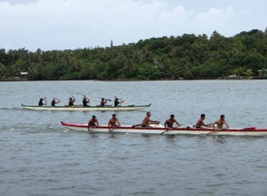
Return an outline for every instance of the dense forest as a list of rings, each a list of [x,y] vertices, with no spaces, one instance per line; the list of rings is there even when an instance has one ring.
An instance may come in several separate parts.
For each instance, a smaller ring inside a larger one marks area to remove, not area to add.
[[[203,35],[185,34],[181,36],[175,36],[156,38],[141,40],[136,43],[124,44],[120,46],[114,46],[111,40],[110,47],[82,48],[71,50],[60,50],[44,51],[37,49],[34,53],[24,48],[16,50],[10,50],[0,49],[0,79],[4,80],[23,72],[27,72],[27,79],[30,80],[151,80],[168,79],[172,80],[181,79],[210,79],[225,78],[230,75],[235,75],[239,77],[259,76],[259,70],[261,70],[261,75],[267,74],[267,28],[265,32],[256,29],[246,32],[242,32],[232,37],[224,37],[215,31],[210,37]]]

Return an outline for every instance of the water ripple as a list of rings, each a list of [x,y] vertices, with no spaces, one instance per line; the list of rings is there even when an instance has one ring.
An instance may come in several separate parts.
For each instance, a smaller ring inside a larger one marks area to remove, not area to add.
[[[228,123],[232,126],[256,126],[266,127],[267,107],[264,100],[265,92],[257,89],[266,89],[266,81],[187,81],[124,82],[60,81],[47,82],[3,83],[3,105],[0,109],[1,152],[0,175],[0,195],[61,195],[228,195],[266,195],[267,191],[266,163],[267,159],[266,137],[230,137],[206,136],[155,136],[136,134],[89,134],[85,132],[70,131],[61,126],[60,120],[71,122],[87,122],[92,115],[96,115],[102,125],[107,123],[113,113],[107,112],[67,112],[33,111],[23,110],[17,100],[27,103],[36,103],[36,97],[42,97],[44,93],[35,89],[50,89],[46,91],[47,97],[57,96],[58,92],[63,97],[68,98],[71,92],[77,96],[89,86],[91,90],[86,92],[93,97],[107,97],[114,94],[127,98],[129,103],[141,104],[152,102],[151,110],[153,119],[159,119],[162,123],[172,113],[176,114],[178,121],[185,125],[194,123],[202,112],[207,114],[206,122],[213,122],[222,113],[226,114]],[[135,112],[117,112],[118,117],[123,124],[135,124],[141,122],[147,110]],[[151,93],[151,89],[158,89],[159,94]],[[26,90],[18,93],[20,88]],[[172,91],[170,96],[165,95]],[[141,86],[142,93],[135,93],[140,91]],[[221,90],[217,92],[219,86]]]

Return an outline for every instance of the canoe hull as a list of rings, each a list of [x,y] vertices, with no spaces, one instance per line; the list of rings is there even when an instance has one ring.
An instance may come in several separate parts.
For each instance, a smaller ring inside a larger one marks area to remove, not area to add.
[[[216,136],[214,135],[221,136],[228,136],[226,135],[233,136],[267,136],[267,128],[257,128],[253,127],[247,128],[233,128],[222,130],[217,131],[213,131],[213,129],[203,128],[204,129],[192,128],[186,127],[174,128],[171,130],[166,131],[166,128],[165,128],[161,125],[149,128],[138,127],[134,127],[131,125],[122,125],[124,126],[117,127],[113,129],[114,128],[111,129],[112,133],[137,133],[141,134],[162,135],[205,135]],[[65,127],[71,130],[80,131],[84,131],[88,132],[88,128],[87,124],[82,124],[68,123],[61,121],[61,124]],[[108,126],[100,126],[98,127],[90,127],[89,132],[94,133],[109,133],[109,129]]]
[[[54,106],[56,107],[50,106],[41,106],[29,105],[21,104],[22,107],[26,109],[32,110],[36,110],[40,111],[40,110],[59,111],[128,111],[141,110],[147,108],[151,106],[151,104],[145,105],[136,105],[120,106],[114,107],[116,106],[107,106],[103,107],[95,106],[86,107],[80,106],[70,106],[72,107],[66,106]]]

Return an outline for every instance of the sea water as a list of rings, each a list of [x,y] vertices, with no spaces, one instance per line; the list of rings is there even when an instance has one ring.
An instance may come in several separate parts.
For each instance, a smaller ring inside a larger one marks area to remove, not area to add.
[[[77,104],[81,104],[83,95],[87,96],[91,101],[90,105],[98,105],[102,97],[113,100],[116,95],[128,104],[142,105],[152,103],[150,108],[138,111],[127,111],[115,112],[122,124],[137,124],[141,122],[148,110],[152,113],[151,119],[158,120],[163,124],[170,114],[174,114],[178,122],[183,125],[192,125],[198,120],[201,113],[206,113],[206,124],[218,120],[220,115],[224,114],[230,127],[267,127],[267,80],[209,80],[207,81],[156,81],[122,82],[77,81],[6,82],[0,82],[1,95],[0,112],[0,150],[1,154],[0,169],[0,195],[149,195],[267,195],[267,150],[266,146],[267,138],[263,137],[174,136],[153,136],[138,134],[89,134],[85,132],[71,131],[61,126],[60,121],[79,123],[87,123],[92,115],[96,115],[101,124],[107,124],[113,112],[97,112],[35,111],[23,109],[20,103],[37,105],[40,97],[46,97],[49,105],[53,96],[61,100],[59,105],[67,105],[69,97],[74,96]]]

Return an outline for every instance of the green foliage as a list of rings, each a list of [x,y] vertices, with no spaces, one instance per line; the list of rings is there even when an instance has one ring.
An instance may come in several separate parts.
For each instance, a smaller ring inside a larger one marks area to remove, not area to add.
[[[99,47],[93,48],[85,48],[73,50],[62,50],[43,51],[39,48],[34,52],[30,52],[24,48],[16,50],[10,50],[0,49],[0,78],[4,79],[8,76],[15,75],[20,72],[28,72],[28,80],[85,80],[89,79],[98,80],[137,80],[182,79],[213,79],[226,77],[231,74],[242,76],[255,76],[259,74],[258,70],[267,69],[267,37],[266,30],[263,32],[256,29],[246,32],[242,32],[232,37],[225,37],[214,31],[210,38],[206,35],[185,34],[181,36],[175,36],[156,38],[141,40],[136,43],[126,44],[119,46],[114,46],[112,39],[109,47],[103,48]]]

